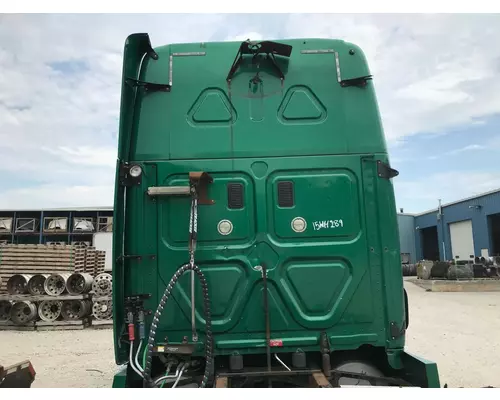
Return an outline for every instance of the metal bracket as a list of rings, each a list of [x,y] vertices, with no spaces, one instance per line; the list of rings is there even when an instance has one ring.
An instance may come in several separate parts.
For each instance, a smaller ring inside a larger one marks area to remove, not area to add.
[[[331,376],[330,369],[331,371],[330,352],[330,345],[328,337],[326,332],[321,332],[320,337],[320,347],[322,355],[322,366],[323,372],[326,377],[330,377]]]
[[[146,315],[151,315],[153,311],[144,309],[144,301],[152,297],[150,293],[143,293],[145,294],[140,294],[128,296],[125,297],[124,302],[126,312],[125,319],[126,324],[128,319],[127,315],[130,313],[133,315],[137,315],[141,310]]]
[[[332,388],[331,384],[328,380],[323,372],[313,372],[310,378],[310,382],[312,387],[321,388]]]
[[[386,179],[390,179],[399,175],[399,171],[393,169],[387,164],[379,160],[377,160],[377,173],[380,178]]]
[[[189,179],[190,185],[196,187],[198,195],[198,204],[203,205],[211,205],[215,204],[215,201],[207,198],[208,184],[213,183],[213,179],[208,173],[204,172],[189,172]]]
[[[131,78],[127,78],[126,77],[125,82],[132,87],[142,87],[144,88],[146,92],[153,92],[157,91],[170,92],[171,90],[171,85],[167,84],[148,82],[135,79]]]
[[[273,67],[276,71],[280,79],[283,80],[286,78],[276,62],[275,54],[289,59],[292,51],[292,46],[280,43],[269,41],[255,42],[247,41],[242,42],[225,81],[230,82],[239,67],[243,61],[243,55],[252,55],[254,60],[259,54],[266,54],[267,58],[271,61]]]
[[[352,86],[361,87],[366,87],[367,83],[367,81],[372,79],[372,75],[368,75],[370,76],[367,76],[355,78],[345,80],[341,80],[340,83],[341,87],[348,87]]]
[[[153,48],[150,40],[149,35],[147,35],[146,54],[154,60],[158,60],[159,56],[158,55]]]
[[[124,162],[126,163],[121,163],[119,169],[119,176],[120,184],[123,186],[129,186],[140,185],[142,181],[142,172],[138,177],[134,177],[129,174],[130,168],[134,165]]]
[[[405,330],[404,326],[400,329],[395,322],[391,322],[390,325],[390,330],[391,338],[394,340],[401,336],[405,333],[406,330]]]
[[[132,301],[141,300],[145,300],[151,298],[151,293],[143,293],[139,294],[128,296],[125,297],[125,301],[129,301],[128,300]]]
[[[301,53],[304,54],[333,54],[335,59],[335,64],[337,75],[337,80],[341,87],[347,87],[354,86],[363,88],[367,85],[367,81],[372,79],[372,75],[348,79],[342,79],[341,75],[340,60],[339,53],[333,49],[316,49],[312,50],[302,50]]]
[[[146,256],[138,255],[121,255],[117,258],[117,262],[123,262],[124,259],[129,259],[136,260],[140,262],[145,257],[150,258],[148,259],[154,260],[156,259],[156,255],[150,255]]]
[[[203,205],[211,205],[215,204],[215,201],[207,198],[208,184],[213,183],[213,179],[207,172],[189,172],[189,186],[165,186],[149,187],[146,193],[150,196],[190,196],[192,187],[196,188],[198,196],[198,204]]]

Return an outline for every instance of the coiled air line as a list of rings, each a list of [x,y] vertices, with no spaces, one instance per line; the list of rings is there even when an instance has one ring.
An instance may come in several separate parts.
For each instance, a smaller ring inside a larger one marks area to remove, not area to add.
[[[198,203],[197,188],[197,184],[191,183],[190,187],[191,197],[190,228],[189,226],[190,240],[189,247],[190,261],[178,269],[172,277],[165,290],[155,313],[153,317],[153,321],[150,328],[147,347],[146,362],[143,375],[143,387],[156,387],[155,382],[151,379],[152,359],[152,354],[154,346],[156,333],[162,313],[174,287],[182,275],[188,270],[192,271],[191,281],[192,285],[192,299],[194,298],[194,275],[197,275],[202,287],[205,318],[206,325],[205,350],[205,369],[200,388],[205,388],[213,372],[213,342],[210,303],[207,281],[203,273],[194,262],[194,254],[196,246],[197,226],[197,209]],[[194,324],[193,319],[193,338],[196,342]],[[192,300],[192,316],[194,314],[194,309],[195,305]]]

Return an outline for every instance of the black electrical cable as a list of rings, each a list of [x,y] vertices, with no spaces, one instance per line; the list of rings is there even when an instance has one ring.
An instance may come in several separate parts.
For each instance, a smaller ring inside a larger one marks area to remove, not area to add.
[[[161,315],[174,287],[182,275],[189,270],[193,270],[197,275],[201,283],[203,294],[206,327],[205,342],[205,369],[200,388],[205,388],[212,374],[213,354],[213,340],[211,318],[210,302],[206,278],[197,265],[186,264],[179,268],[172,277],[164,292],[157,309],[154,315],[149,334],[147,349],[146,362],[143,378],[143,387],[153,387],[153,382],[151,378],[152,360],[152,353],[155,341],[156,331],[158,327]]]

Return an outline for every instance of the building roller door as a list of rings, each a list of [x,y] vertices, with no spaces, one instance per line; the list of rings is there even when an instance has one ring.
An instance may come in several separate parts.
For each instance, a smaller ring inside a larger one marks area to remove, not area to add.
[[[452,253],[454,259],[458,259],[463,260],[470,259],[470,255],[474,255],[474,247],[472,225],[472,220],[466,220],[458,222],[449,224],[451,241]]]

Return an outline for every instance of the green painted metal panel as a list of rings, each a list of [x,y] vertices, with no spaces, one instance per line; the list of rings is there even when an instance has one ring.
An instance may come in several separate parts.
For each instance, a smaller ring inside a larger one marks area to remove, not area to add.
[[[127,347],[118,345],[124,327],[123,296],[151,292],[145,307],[155,310],[167,284],[177,269],[188,261],[188,231],[190,200],[185,197],[150,198],[146,193],[150,186],[187,185],[190,171],[206,171],[214,178],[207,195],[216,203],[199,207],[196,261],[207,278],[212,307],[215,354],[265,353],[265,329],[262,273],[256,266],[267,265],[271,337],[284,340],[280,351],[319,350],[319,333],[326,332],[333,349],[356,349],[364,343],[392,350],[404,348],[404,332],[393,333],[404,325],[404,304],[396,214],[392,182],[378,176],[377,161],[389,163],[372,81],[361,87],[340,85],[339,78],[352,79],[370,75],[362,50],[350,43],[326,39],[298,39],[283,41],[294,47],[289,61],[276,57],[285,77],[282,82],[267,60],[245,61],[228,83],[226,79],[240,42],[175,44],[156,48],[158,60],[147,56],[149,40],[144,34],[129,37],[125,48],[120,125],[119,161],[139,163],[144,170],[140,185],[125,188],[117,184],[115,196],[114,259],[123,254],[143,254],[142,260],[127,259],[114,264],[115,346],[117,362],[127,361]],[[165,308],[157,332],[158,340],[180,341],[190,334],[190,277],[182,276]],[[196,302],[196,322],[200,337],[200,356],[204,337],[204,320],[201,288],[197,283]],[[125,83],[126,77],[156,84],[172,84],[168,91],[145,91]],[[242,208],[229,208],[228,186],[231,182],[243,185]],[[293,182],[293,205],[281,206],[278,198],[280,182]],[[224,220],[230,221],[233,229],[227,236],[220,233],[217,225]],[[293,228],[296,217],[305,220],[305,230],[297,232]]]

